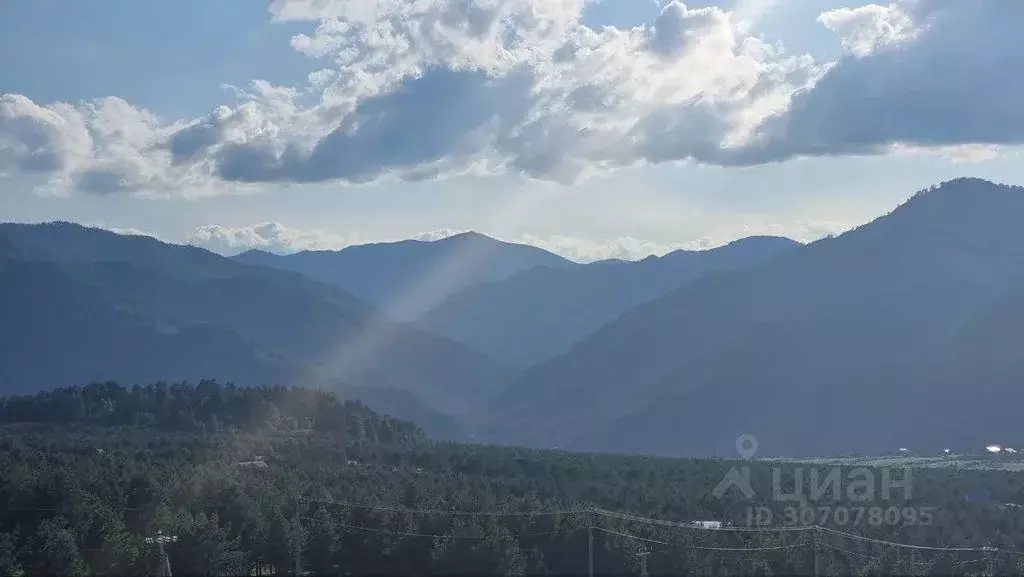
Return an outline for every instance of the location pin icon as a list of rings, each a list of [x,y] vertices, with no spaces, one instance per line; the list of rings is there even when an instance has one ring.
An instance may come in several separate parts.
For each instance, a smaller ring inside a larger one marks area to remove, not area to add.
[[[752,434],[742,434],[737,438],[735,446],[738,453],[742,459],[750,459],[755,455],[758,449],[758,441]]]

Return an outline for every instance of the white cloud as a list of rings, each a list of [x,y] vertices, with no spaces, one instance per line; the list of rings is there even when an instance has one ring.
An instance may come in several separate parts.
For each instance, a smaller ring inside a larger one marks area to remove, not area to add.
[[[255,249],[281,254],[286,254],[308,250],[338,250],[360,242],[356,234],[345,235],[319,230],[301,230],[290,228],[276,222],[266,222],[253,225],[238,227],[232,227],[216,225],[205,225],[197,228],[188,235],[186,243],[198,246],[223,254],[229,255]]]
[[[130,227],[120,227],[109,225],[103,222],[88,221],[79,223],[81,226],[106,230],[119,235],[128,236],[140,236],[149,237],[166,242],[159,235],[139,229]]]
[[[142,230],[130,227],[126,228],[118,227],[99,227],[101,228],[105,228],[110,231],[123,236],[141,236],[148,237],[160,240],[160,237],[155,234]]]
[[[403,240],[412,240],[431,242],[457,235],[468,231],[464,230],[446,229],[422,232],[411,236],[371,240],[353,232],[345,234],[317,229],[300,229],[289,227],[278,222],[266,222],[257,224],[235,227],[212,224],[198,227],[188,234],[185,243],[197,246],[222,254],[231,255],[253,249],[262,250],[278,254],[289,254],[302,251],[340,250],[350,246],[374,242],[393,242]]]
[[[896,3],[888,5],[871,4],[854,8],[840,8],[822,13],[817,20],[840,37],[843,47],[857,57],[864,57],[877,50],[900,45],[916,38],[920,31],[905,5]]]
[[[49,175],[53,191],[80,190],[93,193],[208,194],[242,183],[326,181],[360,183],[386,178],[417,180],[466,173],[517,173],[567,184],[594,172],[639,164],[684,161],[724,165],[770,162],[802,155],[885,154],[896,144],[919,146],[999,145],[1024,141],[1024,75],[1008,73],[1024,56],[1017,23],[1024,19],[1024,3],[1004,1],[899,0],[891,4],[838,9],[823,13],[819,21],[839,35],[849,54],[833,64],[784,53],[780,47],[750,34],[755,20],[775,3],[769,0],[745,0],[730,11],[717,7],[692,8],[678,1],[666,2],[656,22],[627,29],[587,27],[582,19],[587,0],[272,0],[269,11],[273,20],[311,24],[314,28],[291,39],[292,48],[324,64],[306,86],[284,87],[257,80],[245,89],[234,89],[236,99],[197,119],[167,122],[118,98],[42,105],[17,94],[0,95],[0,173],[37,172]]]
[[[443,229],[415,234],[409,239],[427,242],[432,242],[458,235],[463,233],[470,232],[469,230],[459,230],[447,228]]]
[[[762,40],[740,34],[729,13],[717,8],[691,9],[679,2],[669,2],[653,27],[591,29],[582,23],[584,0],[274,0],[270,13],[276,21],[315,22],[315,31],[294,36],[291,47],[325,64],[305,88],[277,87],[258,80],[247,90],[236,90],[237,103],[222,106],[202,118],[166,124],[120,100],[41,106],[19,96],[17,109],[4,110],[2,168],[47,169],[56,186],[101,193],[143,190],[153,192],[214,186],[220,181],[243,182],[372,181],[389,175],[412,180],[469,172],[515,172],[568,183],[591,171],[652,161],[696,159],[711,163],[729,162],[731,147],[741,145],[761,119],[784,109],[793,90],[807,86],[821,70],[810,59],[784,56]],[[127,131],[111,131],[123,118]]]
[[[980,144],[953,145],[945,146],[922,147],[909,145],[895,144],[892,148],[892,152],[898,154],[922,156],[923,155],[940,156],[958,164],[965,163],[978,163],[993,159],[999,155],[1001,151],[1000,147],[994,145]]]
[[[706,250],[722,246],[737,239],[753,236],[776,236],[787,237],[800,242],[812,242],[829,235],[839,234],[850,229],[851,225],[830,221],[796,222],[789,224],[756,224],[744,225],[728,232],[677,242],[666,242],[625,237],[602,239],[584,238],[564,235],[542,236],[523,234],[515,238],[505,240],[539,247],[577,262],[590,262],[611,259],[636,261],[652,256],[662,256],[680,250]]]
[[[209,166],[204,170],[203,165],[173,166],[169,155],[160,149],[163,142],[182,127],[177,124],[163,124],[152,114],[115,97],[99,99],[75,105],[58,103],[42,106],[18,94],[0,94],[0,169],[50,175],[49,190],[59,194],[75,189],[97,194],[145,191],[151,193],[181,192],[185,188],[197,192],[212,185]]]

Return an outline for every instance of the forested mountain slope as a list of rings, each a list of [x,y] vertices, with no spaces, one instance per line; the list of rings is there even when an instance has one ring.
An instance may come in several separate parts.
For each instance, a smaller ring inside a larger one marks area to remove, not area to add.
[[[130,237],[58,222],[46,225],[0,225],[11,248],[0,264],[0,342],[2,386],[5,391],[28,391],[86,380],[122,379],[129,382],[211,377],[234,380],[240,384],[290,383],[332,387],[340,385],[381,386],[410,391],[438,410],[462,411],[507,378],[507,370],[474,350],[389,319],[350,294],[295,273],[242,264],[200,249],[165,244],[147,237]]]
[[[1002,370],[978,402],[1020,406],[1024,393],[1016,384],[1022,378],[999,347],[988,349],[987,342],[1019,342],[1021,329],[1014,324],[996,325],[990,320],[1004,316],[991,310],[1006,294],[1024,283],[1024,233],[1018,224],[1024,216],[1024,189],[964,178],[922,192],[890,214],[846,234],[795,249],[756,269],[708,277],[622,316],[565,354],[533,368],[504,390],[478,422],[493,441],[550,446],[676,454],[734,454],[733,443],[740,433],[755,434],[767,454],[833,454],[840,451],[891,450],[906,435],[930,444],[972,442],[985,430],[1005,430],[985,411],[961,412],[963,397],[973,393],[982,374],[955,368],[960,361]],[[973,434],[961,436],[937,419],[917,420],[925,413],[969,420]],[[965,337],[978,322],[987,329],[973,337]]]
[[[82,283],[53,263],[0,259],[0,386],[5,393],[26,393],[57,385],[78,382],[84,375],[94,378],[121,378],[128,382],[145,382],[177,378],[199,379],[214,374],[240,383],[277,382],[302,374],[284,358],[256,345],[230,329],[210,324],[195,324],[173,328],[140,318],[126,310],[120,310],[96,287]]]

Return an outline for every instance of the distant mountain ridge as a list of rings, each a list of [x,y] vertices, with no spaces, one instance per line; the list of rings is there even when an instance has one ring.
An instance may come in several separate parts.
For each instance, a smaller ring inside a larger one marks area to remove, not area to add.
[[[676,253],[639,262],[574,263],[471,236],[423,256],[417,244],[412,257],[389,260],[393,245],[364,277],[374,279],[388,299],[410,315],[444,293],[450,295],[413,324],[397,322],[346,290],[293,271],[243,262],[201,250],[66,224],[0,226],[0,393],[26,392],[101,379],[130,383],[214,378],[245,384],[291,384],[328,387],[401,418],[417,421],[439,438],[467,438],[492,443],[675,456],[735,456],[735,439],[749,433],[759,440],[759,456],[792,456],[969,447],[1016,436],[1019,406],[1024,406],[1024,359],[1019,344],[1024,338],[1024,188],[959,178],[921,192],[890,213],[842,235],[802,246],[787,240],[755,236],[712,251]],[[316,265],[346,282],[359,275],[363,254],[345,266]],[[477,347],[516,364],[543,361],[520,371],[477,351]],[[495,254],[499,265],[487,269],[485,254]],[[338,264],[340,253],[328,253],[325,262]]]
[[[920,193],[893,212],[848,233],[789,251],[768,263],[751,269],[709,276],[622,315],[562,355],[530,369],[502,391],[476,423],[488,441],[535,446],[677,455],[735,456],[734,442],[740,434],[755,434],[765,455],[833,454],[837,452],[891,450],[905,439],[936,445],[968,440],[941,423],[960,422],[976,440],[984,430],[1005,431],[1007,423],[990,423],[991,413],[1009,418],[1009,408],[1024,405],[1024,391],[1017,385],[1024,377],[1002,346],[990,351],[979,341],[1020,342],[1024,328],[999,321],[1007,308],[1019,313],[1021,300],[1011,298],[1024,284],[1024,188],[992,184],[978,179],[958,179]],[[964,412],[966,394],[972,407],[996,407],[989,411]],[[988,381],[980,387],[969,379],[972,374]]]
[[[217,378],[244,384],[286,384],[327,386],[381,386],[412,392],[435,410],[460,412],[509,377],[507,369],[471,349],[386,318],[369,305],[342,290],[290,272],[243,264],[197,248],[165,244],[149,237],[130,237],[65,223],[42,225],[0,224],[0,237],[11,247],[0,260],[0,385],[4,392],[23,392],[93,380],[117,380],[125,382]]]
[[[749,237],[712,250],[676,252],[635,262],[613,260],[572,267],[538,267],[512,275],[502,280],[474,285],[454,294],[418,320],[419,325],[434,333],[472,346],[508,364],[526,367],[567,351],[571,346],[622,313],[709,274],[738,270],[763,264],[800,244],[789,239],[774,237]]]
[[[536,267],[571,267],[577,264],[540,248],[503,242],[478,233],[469,232],[434,241],[413,240],[352,246],[338,251],[308,251],[282,256],[260,251],[249,251],[233,257],[238,262],[297,272],[316,280],[342,288],[400,320],[413,320],[457,291],[475,284],[500,280],[518,272]]]

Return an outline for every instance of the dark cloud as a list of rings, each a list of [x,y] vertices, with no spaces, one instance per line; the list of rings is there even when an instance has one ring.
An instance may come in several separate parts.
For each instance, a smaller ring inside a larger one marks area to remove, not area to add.
[[[810,90],[796,96],[788,112],[765,125],[772,138],[769,145],[749,155],[752,161],[778,160],[797,155],[830,155],[878,152],[895,143],[929,146],[973,144],[1018,144],[1024,142],[1024,35],[1020,34],[1024,18],[1024,2],[1017,0],[954,1],[936,0],[915,3],[914,19],[927,26],[916,39],[897,47],[882,49],[861,58],[846,56]]]
[[[167,148],[172,156],[172,161],[176,164],[181,164],[191,160],[204,150],[215,145],[222,139],[223,129],[219,118],[214,115],[210,115],[191,125],[176,132],[168,139]]]
[[[64,166],[64,160],[60,154],[53,150],[41,149],[36,149],[29,153],[20,156],[17,160],[16,165],[19,170],[27,172],[49,173],[61,170]]]
[[[508,128],[521,120],[529,109],[529,90],[532,82],[527,71],[494,78],[483,72],[432,68],[420,76],[408,79],[397,90],[365,101],[336,129],[320,141],[309,154],[304,154],[291,147],[281,156],[264,147],[236,145],[226,146],[219,158],[219,173],[223,179],[248,182],[271,181],[315,182],[330,180],[365,181],[374,179],[388,170],[409,170],[453,157],[462,158],[475,154],[491,143],[476,140],[473,133],[491,123]]]
[[[239,182],[252,183],[288,180],[282,169],[282,160],[268,148],[253,144],[228,143],[220,150],[217,157],[219,176],[225,180]]]
[[[85,192],[100,195],[104,195],[128,192],[131,188],[121,172],[110,169],[95,168],[85,170],[79,173],[75,177],[75,183],[77,188]]]
[[[721,140],[728,131],[729,127],[722,110],[714,104],[696,99],[679,106],[677,109],[667,108],[654,112],[642,120],[634,129],[631,138],[641,143],[636,152],[641,157],[652,163],[661,163],[679,158],[679,151],[684,150],[697,160],[717,164],[729,164],[728,153],[721,148]]]

